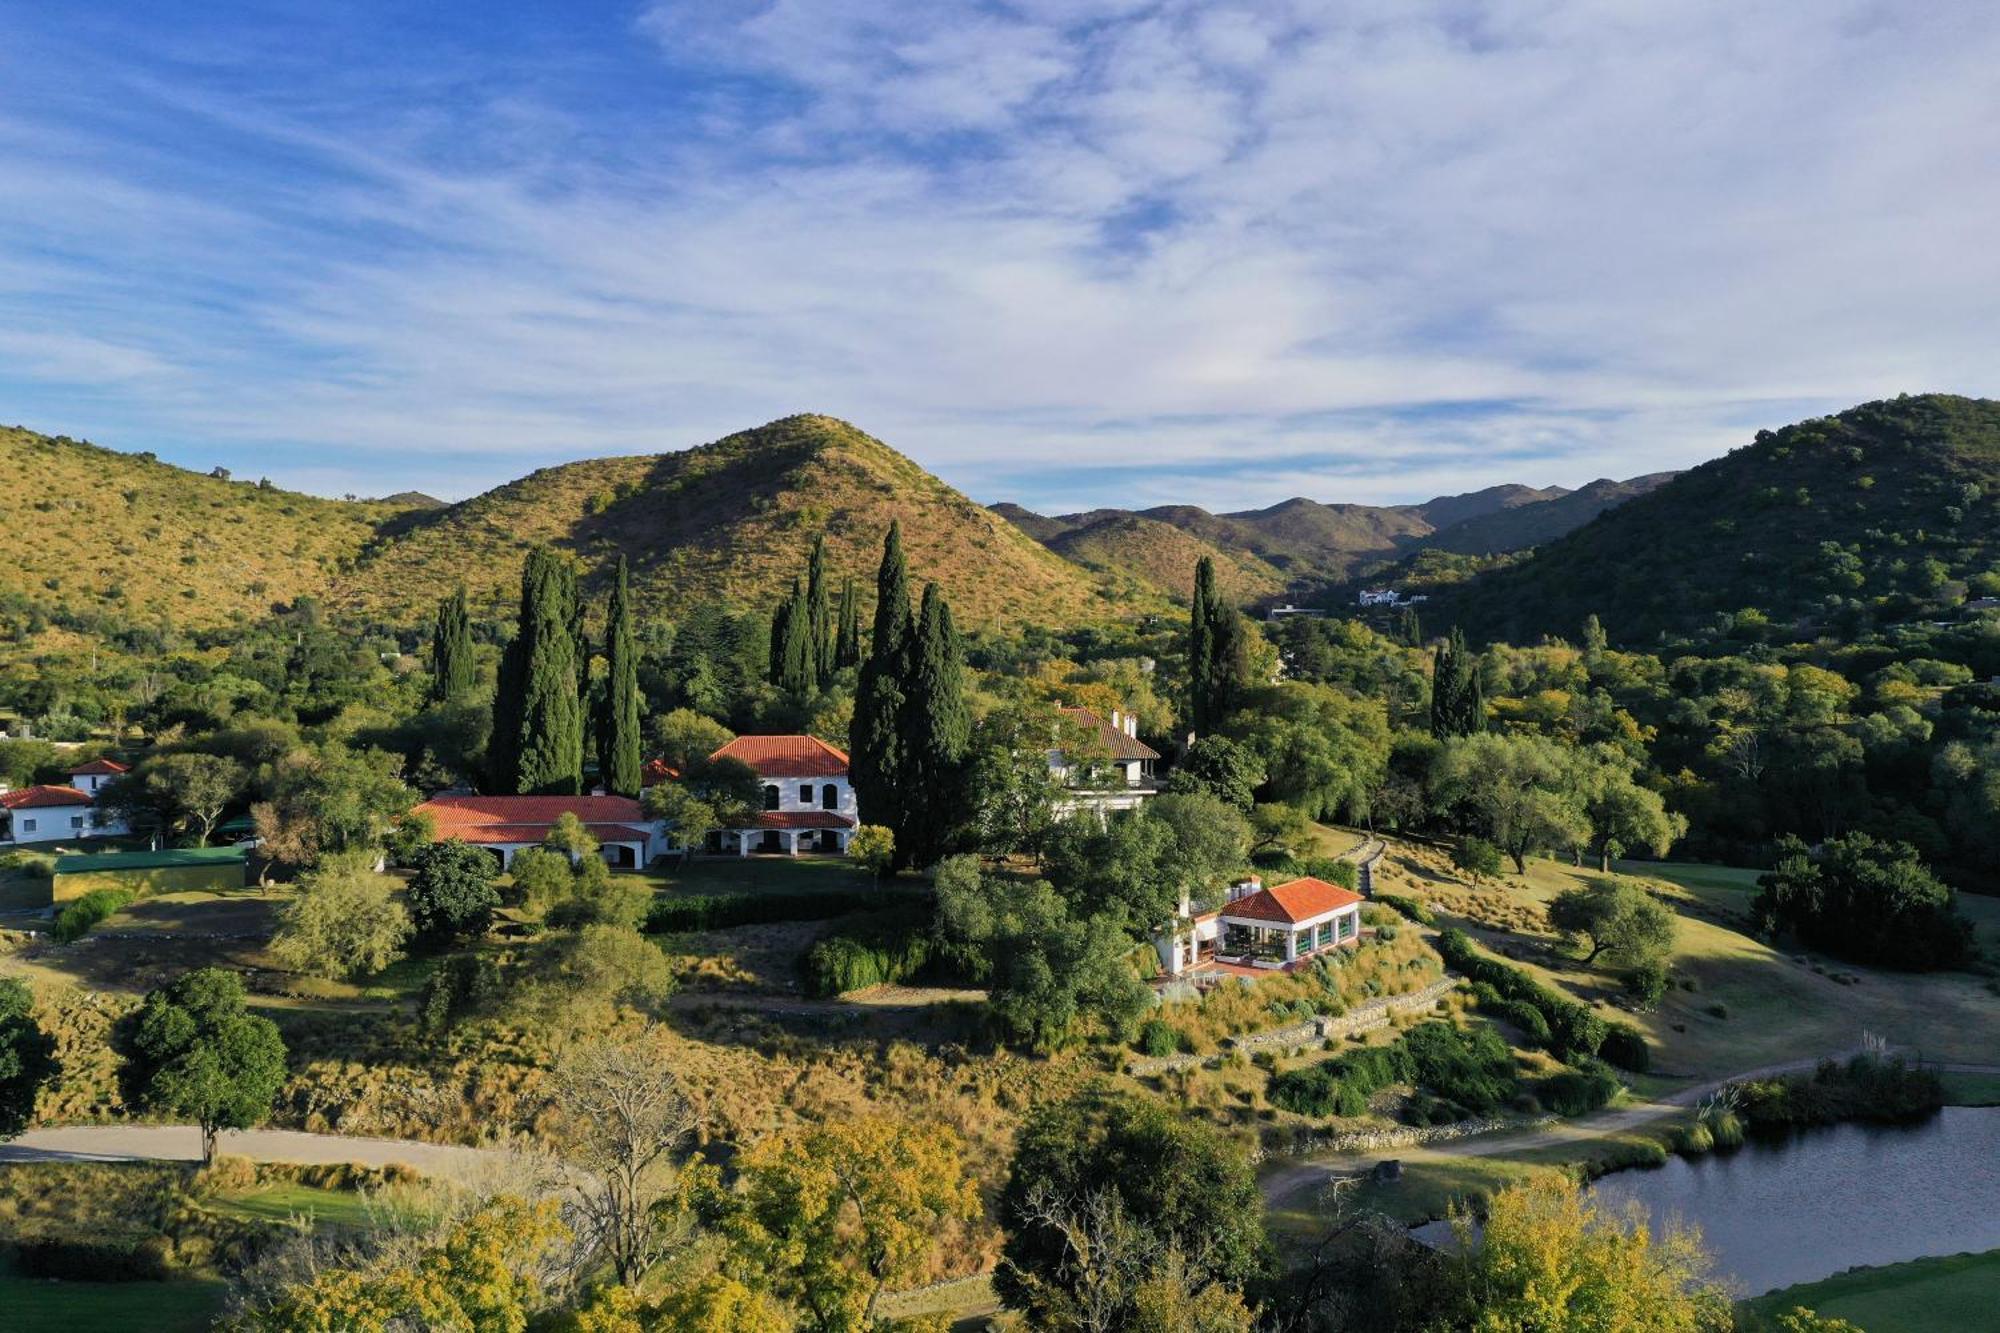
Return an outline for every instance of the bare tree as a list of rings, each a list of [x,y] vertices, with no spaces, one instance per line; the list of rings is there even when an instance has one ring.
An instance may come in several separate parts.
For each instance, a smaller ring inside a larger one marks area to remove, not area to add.
[[[1026,1220],[1060,1235],[1065,1253],[1054,1282],[1047,1282],[1020,1269],[1015,1272],[1035,1289],[1034,1304],[1049,1326],[1071,1333],[1105,1333],[1119,1326],[1130,1306],[1134,1290],[1146,1279],[1154,1246],[1152,1239],[1130,1218],[1116,1189],[1092,1190],[1077,1196],[1044,1184],[1033,1187],[1026,1200]]]
[[[658,1207],[675,1191],[677,1153],[699,1125],[700,1112],[668,1065],[657,1041],[623,1044],[596,1043],[575,1048],[564,1057],[556,1070],[555,1103],[566,1125],[561,1155],[581,1176],[576,1180],[578,1232],[602,1251],[623,1284],[636,1287],[657,1261],[687,1239],[688,1226],[678,1211]]]

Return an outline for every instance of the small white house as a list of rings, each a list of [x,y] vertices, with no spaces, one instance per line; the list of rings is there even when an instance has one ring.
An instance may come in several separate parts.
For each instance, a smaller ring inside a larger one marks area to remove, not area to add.
[[[1331,949],[1351,946],[1360,938],[1361,895],[1319,879],[1306,876],[1265,890],[1254,877],[1231,886],[1229,898],[1216,910],[1194,915],[1185,900],[1172,928],[1154,939],[1166,977],[1177,979],[1204,972],[1254,976],[1259,972],[1284,973]]]
[[[733,759],[746,765],[762,780],[762,808],[748,826],[711,832],[708,851],[746,856],[755,852],[797,855],[803,852],[845,853],[858,822],[858,806],[851,783],[849,755],[833,746],[810,735],[740,736],[717,750],[710,759]]]
[[[101,797],[105,788],[131,771],[129,766],[107,758],[98,758],[69,770],[70,785],[90,796],[95,800]]]
[[[1109,721],[1085,707],[1064,707],[1059,712],[1084,732],[1088,754],[1070,755],[1060,749],[1050,750],[1048,761],[1051,775],[1070,791],[1057,805],[1059,816],[1087,808],[1101,813],[1134,809],[1159,790],[1153,768],[1161,756],[1137,737],[1137,716],[1121,709],[1113,709]]]
[[[125,829],[102,818],[91,795],[73,787],[40,785],[0,793],[0,845],[25,845],[102,836]]]

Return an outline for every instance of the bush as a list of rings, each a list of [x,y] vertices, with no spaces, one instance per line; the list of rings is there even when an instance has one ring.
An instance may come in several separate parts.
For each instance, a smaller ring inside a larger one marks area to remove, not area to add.
[[[1530,1044],[1546,1048],[1551,1040],[1550,1027],[1540,1010],[1527,1003],[1503,1000],[1489,1011],[1510,1022],[1521,1031]]]
[[[916,979],[943,958],[931,930],[931,915],[927,906],[905,906],[861,917],[845,925],[839,933],[816,942],[800,962],[807,994],[824,999],[874,985],[897,984]]]
[[[1510,1102],[1519,1092],[1512,1053],[1490,1026],[1463,1031],[1445,1022],[1428,1022],[1411,1029],[1395,1045],[1362,1050],[1318,1064],[1280,1074],[1271,1080],[1267,1096],[1276,1107],[1312,1117],[1363,1115],[1371,1093],[1398,1083],[1410,1083],[1420,1091],[1408,1106],[1409,1119],[1418,1124],[1442,1123],[1488,1113]]]
[[[1694,1156],[1708,1153],[1714,1150],[1715,1142],[1712,1132],[1707,1125],[1698,1120],[1680,1130],[1676,1150],[1685,1156]]]
[[[878,912],[887,907],[922,897],[905,890],[848,890],[840,891],[755,894],[689,895],[660,899],[653,904],[643,929],[651,933],[678,933],[707,931],[749,925],[828,920],[860,913]]]
[[[1794,1128],[1855,1120],[1885,1123],[1905,1122],[1930,1115],[1944,1104],[1942,1080],[1933,1072],[1907,1063],[1900,1057],[1883,1058],[1860,1054],[1843,1065],[1825,1060],[1811,1073],[1738,1085],[1740,1114],[1754,1128]]]
[[[1498,997],[1536,1009],[1549,1027],[1546,1048],[1567,1062],[1598,1055],[1610,1032],[1607,1024],[1587,1008],[1543,986],[1518,969],[1482,954],[1463,931],[1450,927],[1439,934],[1436,949],[1447,965],[1474,983],[1475,995],[1482,984]],[[1632,1044],[1645,1045],[1634,1029],[1629,1038],[1620,1041],[1619,1065],[1638,1071],[1648,1060]]]
[[[1407,919],[1420,925],[1436,927],[1438,923],[1437,915],[1427,906],[1410,897],[1387,893],[1379,893],[1374,896],[1376,901],[1389,907]]]
[[[1657,1006],[1664,997],[1669,987],[1669,976],[1668,969],[1664,962],[1654,962],[1636,966],[1626,970],[1621,976],[1624,990],[1640,1005],[1649,1009]]]
[[[129,889],[96,889],[88,892],[65,905],[57,914],[53,929],[54,938],[60,943],[67,944],[80,938],[96,925],[131,903],[135,896]]]
[[[1566,1117],[1580,1116],[1602,1108],[1616,1096],[1622,1085],[1616,1075],[1602,1062],[1591,1060],[1574,1069],[1562,1071],[1540,1081],[1535,1087],[1535,1095],[1547,1109]]]
[[[1497,846],[1485,839],[1477,837],[1466,837],[1454,851],[1453,864],[1457,867],[1479,875],[1496,876],[1502,873],[1504,866],[1503,855]]]
[[[1305,860],[1299,867],[1303,875],[1313,877],[1352,891],[1357,890],[1359,881],[1358,868],[1353,862],[1327,857],[1313,857]]]
[[[1162,1019],[1148,1019],[1141,1027],[1137,1044],[1140,1051],[1149,1057],[1162,1058],[1176,1054],[1180,1048],[1180,1038],[1171,1026]]]
[[[1646,1073],[1650,1066],[1650,1049],[1644,1037],[1636,1028],[1624,1023],[1610,1023],[1598,1053],[1602,1059],[1619,1068],[1634,1073]]]

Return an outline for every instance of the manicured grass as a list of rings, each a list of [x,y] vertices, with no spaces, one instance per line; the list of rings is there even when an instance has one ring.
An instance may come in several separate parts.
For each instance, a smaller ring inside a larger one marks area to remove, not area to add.
[[[807,856],[797,857],[753,856],[749,857],[697,857],[684,866],[667,864],[642,873],[661,893],[673,895],[717,895],[751,893],[827,892],[864,890],[878,886],[875,878],[845,857]]]
[[[160,1282],[100,1283],[57,1282],[0,1274],[0,1320],[8,1329],[61,1331],[65,1333],[131,1333],[132,1329],[155,1333],[200,1333],[220,1313],[228,1288],[223,1281],[190,1279]]]
[[[313,1222],[338,1226],[363,1226],[371,1220],[362,1194],[352,1190],[329,1190],[293,1183],[277,1183],[209,1200],[208,1207],[214,1212],[257,1220],[284,1222],[295,1216],[310,1218]]]
[[[2000,1074],[1948,1073],[1942,1075],[1947,1104],[1963,1106],[2000,1106]]]
[[[1818,1282],[1786,1288],[1743,1304],[1744,1311],[1767,1320],[1795,1307],[1810,1308],[1823,1316],[1844,1318],[1872,1333],[1929,1333],[1933,1330],[1990,1328],[2000,1304],[2000,1250],[1851,1271]]]
[[[1643,878],[1662,879],[1688,888],[1740,892],[1754,895],[1758,890],[1757,878],[1764,872],[1753,868],[1733,867],[1701,863],[1615,861],[1614,868],[1621,873]]]

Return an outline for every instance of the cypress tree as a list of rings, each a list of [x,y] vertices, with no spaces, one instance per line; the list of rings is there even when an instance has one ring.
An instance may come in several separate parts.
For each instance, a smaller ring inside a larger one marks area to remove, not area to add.
[[[893,521],[884,542],[884,552],[878,573],[874,628],[867,658],[861,664],[850,731],[851,776],[862,821],[897,828],[904,827],[901,802],[904,749],[901,734],[904,689],[912,630],[907,565],[901,543],[900,524]]]
[[[1214,572],[1212,558],[1204,556],[1197,562],[1190,619],[1188,665],[1190,718],[1196,733],[1207,734],[1213,721],[1208,708],[1208,691],[1214,656],[1213,630],[1211,608],[1214,601]]]
[[[551,550],[540,548],[530,555],[530,573],[524,580],[523,618],[517,640],[520,687],[520,713],[511,721],[519,736],[513,789],[522,794],[574,794],[580,791],[584,742],[583,706],[579,686],[577,589],[574,566]],[[496,731],[511,719],[496,717]]]
[[[466,588],[461,584],[452,596],[439,601],[431,650],[432,680],[428,699],[434,704],[447,703],[470,690],[474,682],[474,669]]]
[[[519,793],[521,721],[525,711],[526,658],[530,649],[528,633],[539,591],[541,565],[547,550],[536,546],[524,560],[515,635],[504,648],[498,669],[487,761],[487,784],[490,791],[501,794]]]
[[[785,678],[785,654],[790,634],[789,622],[792,600],[789,596],[780,600],[770,619],[770,632],[767,654],[766,679],[774,686],[783,687]]]
[[[838,622],[833,661],[837,670],[859,665],[861,656],[860,643],[860,615],[855,580],[850,576],[844,580],[839,605]]]
[[[946,598],[933,582],[925,587],[908,666],[901,732],[906,748],[903,764],[905,792],[902,826],[896,827],[896,846],[909,864],[929,865],[955,849],[965,823],[964,778],[972,723],[966,698],[963,649]]]
[[[642,760],[640,726],[641,707],[637,673],[637,653],[632,619],[626,558],[619,556],[607,613],[606,636],[607,670],[603,713],[598,728],[599,773],[607,791],[635,798],[640,792]]]
[[[809,561],[806,595],[806,618],[815,681],[822,682],[830,678],[836,669],[833,614],[826,570],[825,540],[822,534],[815,541]]]
[[[1433,662],[1431,728],[1433,735],[1441,739],[1470,735],[1485,729],[1483,686],[1475,658],[1468,649],[1462,631],[1455,626],[1448,639],[1436,649]]]
[[[798,580],[794,578],[790,596],[782,612],[782,633],[774,633],[772,656],[778,667],[777,684],[790,695],[801,698],[812,693],[817,685],[817,658],[811,638],[811,620],[805,592]]]

